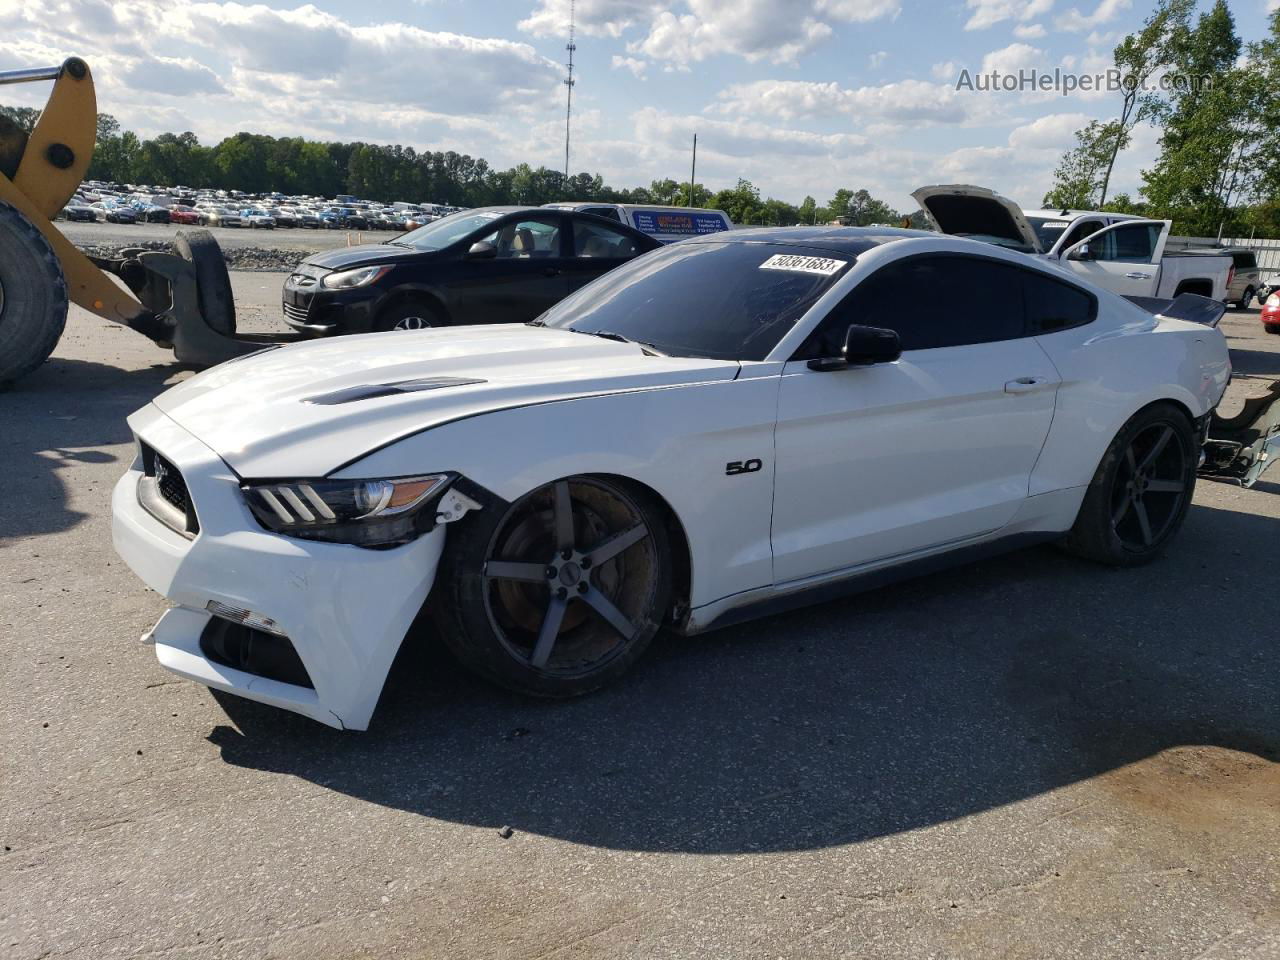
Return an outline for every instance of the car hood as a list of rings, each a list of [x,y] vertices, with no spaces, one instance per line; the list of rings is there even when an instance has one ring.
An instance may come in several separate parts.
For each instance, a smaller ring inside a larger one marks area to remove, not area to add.
[[[309,256],[303,263],[331,270],[335,270],[378,263],[388,263],[411,257],[423,257],[427,251],[386,243],[373,243],[328,250]]]
[[[945,234],[968,236],[993,236],[1025,246],[1032,252],[1043,253],[1038,237],[1020,208],[1012,201],[987,188],[969,185],[957,184],[928,186],[917,189],[911,195],[922,208],[937,230]]]
[[[505,324],[421,331],[382,333],[314,341],[267,350],[219,365],[181,383],[154,399],[160,410],[207,445],[242,477],[319,477],[327,474],[395,440],[448,422],[498,410],[616,392],[733,379],[740,369],[735,361],[649,356],[639,346],[560,330]]]

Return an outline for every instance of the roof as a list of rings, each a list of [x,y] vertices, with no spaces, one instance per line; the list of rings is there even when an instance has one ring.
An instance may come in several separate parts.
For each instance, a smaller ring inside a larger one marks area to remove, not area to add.
[[[1054,209],[1022,209],[1024,216],[1042,218],[1055,220],[1072,219],[1083,216],[1104,216],[1119,220],[1130,219],[1144,219],[1136,215],[1105,211],[1079,210],[1068,209],[1064,212],[1061,207]]]
[[[689,238],[684,243],[715,242],[751,242],[802,246],[821,249],[857,256],[879,245],[899,240],[918,238],[938,238],[939,234],[929,231],[876,227],[801,226],[785,227],[746,228]]]

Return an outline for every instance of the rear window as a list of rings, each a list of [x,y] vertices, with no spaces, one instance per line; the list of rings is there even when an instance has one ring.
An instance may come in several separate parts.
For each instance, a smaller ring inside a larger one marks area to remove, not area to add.
[[[586,332],[610,332],[649,345],[666,354],[730,360],[763,360],[797,321],[847,268],[851,258],[839,253],[786,244],[701,242],[673,245],[639,257],[594,281],[550,309],[538,322],[550,327]]]
[[[1257,267],[1256,259],[1254,253],[1236,253],[1232,254],[1233,262],[1237,269],[1248,269]]]

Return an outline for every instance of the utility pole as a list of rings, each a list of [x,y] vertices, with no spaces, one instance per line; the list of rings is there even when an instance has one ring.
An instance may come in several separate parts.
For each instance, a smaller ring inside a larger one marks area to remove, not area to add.
[[[694,189],[696,181],[696,163],[697,135],[695,131],[693,138],[692,161],[688,206],[692,208],[693,204]]]
[[[571,0],[571,13],[569,31],[569,41],[566,47],[568,54],[568,77],[563,81],[567,89],[565,148],[565,184],[567,189],[570,173],[570,132],[572,101],[572,93],[575,82],[573,75],[574,69],[574,54],[576,50],[575,37],[575,15],[576,0]]]

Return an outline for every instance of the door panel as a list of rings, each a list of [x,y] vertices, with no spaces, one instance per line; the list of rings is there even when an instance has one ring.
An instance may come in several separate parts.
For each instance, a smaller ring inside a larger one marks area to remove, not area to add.
[[[633,237],[621,230],[616,230],[605,224],[594,223],[578,217],[572,217],[572,246],[565,261],[565,272],[568,292],[574,291],[631,259],[642,251],[640,243]]]
[[[557,213],[537,216],[526,215],[502,222],[494,232],[483,238],[497,245],[498,255],[495,259],[461,260],[447,285],[450,295],[450,310],[455,323],[469,324],[476,323],[529,322],[569,293],[565,271],[563,218]]]
[[[1072,271],[1104,288],[1125,296],[1155,296],[1157,287],[1166,226],[1162,221],[1123,221],[1112,225],[1088,237],[1089,260],[1063,260]]]
[[[812,371],[804,361],[790,361],[783,370],[776,435],[776,487],[772,534],[775,580],[781,583],[909,553],[991,532],[1009,522],[1027,495],[1030,475],[1050,427],[1059,377],[1043,350],[1031,339],[1016,340],[908,351],[898,362],[831,372]]]

